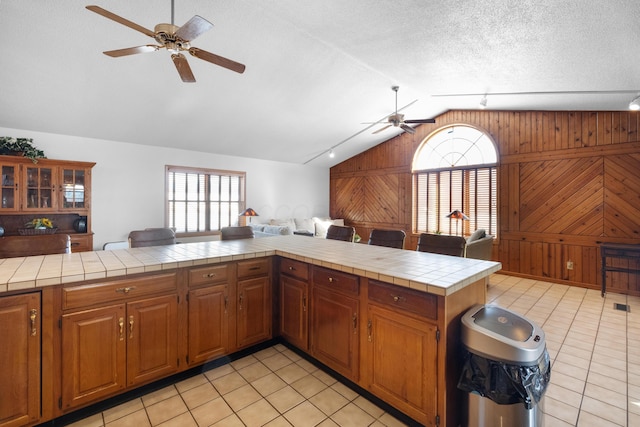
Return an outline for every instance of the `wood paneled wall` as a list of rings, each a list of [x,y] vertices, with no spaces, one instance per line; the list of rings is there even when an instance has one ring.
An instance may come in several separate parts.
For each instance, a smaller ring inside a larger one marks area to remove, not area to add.
[[[494,246],[493,259],[502,262],[504,272],[534,278],[545,279],[598,289],[601,283],[599,245],[601,241],[640,244],[640,114],[636,112],[471,111],[450,111],[436,118],[436,124],[419,125],[414,136],[404,133],[333,167],[330,173],[330,211],[332,217],[345,219],[347,224],[355,226],[365,243],[372,228],[399,228],[408,233],[404,249],[415,250],[418,235],[412,232],[412,191],[411,166],[414,154],[420,143],[430,134],[441,127],[456,124],[466,124],[480,128],[493,138],[499,153],[499,235]],[[624,273],[608,273],[607,286],[611,291],[640,295],[640,277]],[[572,261],[575,269],[567,270],[567,261]],[[629,266],[640,268],[640,259]]]

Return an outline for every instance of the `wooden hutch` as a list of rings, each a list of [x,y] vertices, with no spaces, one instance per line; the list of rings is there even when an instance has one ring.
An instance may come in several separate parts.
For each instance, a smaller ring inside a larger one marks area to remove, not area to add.
[[[36,218],[46,217],[51,220],[58,233],[68,234],[71,239],[71,252],[93,251],[93,236],[91,225],[91,172],[95,163],[87,162],[40,159],[35,162],[25,157],[0,155],[1,185],[0,216],[0,225],[4,230],[3,238],[9,238],[20,234],[20,230],[25,228],[25,224]]]

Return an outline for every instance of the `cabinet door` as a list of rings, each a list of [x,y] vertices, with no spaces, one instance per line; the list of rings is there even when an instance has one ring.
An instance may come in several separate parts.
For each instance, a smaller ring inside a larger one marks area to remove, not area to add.
[[[146,382],[166,376],[177,371],[178,363],[177,339],[178,329],[178,304],[176,295],[169,295],[131,302],[127,304],[126,330],[127,340],[127,385],[134,385]]]
[[[437,354],[436,325],[390,310],[370,305],[368,309],[367,332],[368,345],[365,365],[366,373],[366,387],[377,396],[425,425],[434,425],[436,417],[437,389]]]
[[[30,165],[23,167],[23,181],[25,185],[23,187],[22,209],[26,211],[36,211],[51,212],[56,210],[57,204],[57,196],[59,192],[55,192],[55,177],[56,169],[50,166],[44,166]]]
[[[228,284],[222,284],[190,291],[188,295],[189,306],[188,313],[189,330],[188,334],[189,350],[189,364],[193,365],[202,363],[228,353]]]
[[[237,345],[239,348],[248,346],[271,338],[271,325],[272,321],[270,277],[259,277],[238,282],[237,328]]]
[[[127,328],[125,318],[125,306],[121,304],[62,315],[62,409],[67,409],[77,405],[81,405],[112,394],[123,389],[125,385],[125,366]]]
[[[40,373],[41,361],[40,342],[41,338],[40,317],[40,293],[31,293],[27,294],[0,298],[0,335],[2,342],[0,349],[0,426],[5,427],[26,425],[38,420],[40,412]]]
[[[19,206],[18,191],[17,192],[18,184],[18,165],[8,164],[0,164],[1,176],[1,198],[0,211],[17,211]]]
[[[59,188],[60,196],[60,202],[58,205],[58,210],[71,210],[76,211],[89,208],[90,207],[88,202],[89,198],[87,183],[89,177],[90,171],[86,169],[82,168],[62,167],[60,173],[60,184]]]
[[[308,301],[307,297],[308,293],[308,285],[306,282],[282,275],[280,281],[280,331],[282,336],[290,343],[303,350],[308,350]]]
[[[318,287],[314,287],[313,291],[312,308],[311,337],[312,355],[331,368],[356,382],[359,375],[358,363],[359,353],[359,342],[358,323],[359,303],[357,299],[349,297]]]

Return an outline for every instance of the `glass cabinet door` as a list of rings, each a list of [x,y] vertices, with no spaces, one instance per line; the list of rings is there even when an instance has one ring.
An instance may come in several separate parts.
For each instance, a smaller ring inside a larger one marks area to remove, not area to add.
[[[77,209],[86,207],[85,198],[86,200],[85,189],[85,177],[86,173],[84,169],[65,169],[62,170],[61,207],[63,209]]]
[[[55,200],[53,200],[54,190],[54,186],[52,181],[53,177],[53,170],[48,167],[32,167],[28,166],[25,168],[26,186],[26,198],[23,202],[25,209],[51,210],[54,205]]]
[[[1,198],[0,210],[16,210],[18,206],[16,172],[17,174],[17,166],[11,165],[0,165],[1,173]]]

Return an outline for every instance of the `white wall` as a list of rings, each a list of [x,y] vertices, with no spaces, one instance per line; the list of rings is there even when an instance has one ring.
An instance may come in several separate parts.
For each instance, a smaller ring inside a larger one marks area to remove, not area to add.
[[[259,222],[274,218],[329,216],[329,169],[302,165],[220,155],[169,148],[152,147],[143,145],[21,130],[0,127],[0,136],[32,138],[34,146],[44,151],[48,158],[53,159],[95,162],[92,178],[92,226],[94,234],[94,249],[100,249],[105,242],[126,240],[130,230],[164,226],[164,179],[165,165],[174,165],[240,171],[246,171],[247,206],[256,210],[260,217],[253,220]]]

